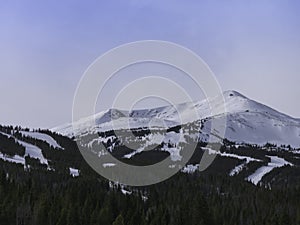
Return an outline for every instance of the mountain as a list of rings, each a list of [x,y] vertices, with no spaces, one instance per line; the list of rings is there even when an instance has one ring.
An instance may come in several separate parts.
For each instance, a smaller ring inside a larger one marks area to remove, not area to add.
[[[216,155],[215,162],[208,168],[216,173],[220,173],[250,181],[255,184],[263,182],[267,185],[281,180],[286,175],[297,177],[296,172],[300,166],[299,147],[300,121],[246,97],[235,91],[225,91],[222,96],[217,96],[208,100],[184,103],[174,106],[168,106],[150,109],[127,111],[115,109],[111,109],[77,121],[73,128],[71,124],[61,126],[52,130],[31,130],[18,127],[6,127],[0,126],[0,162],[15,163],[22,166],[26,170],[36,167],[64,174],[67,173],[72,176],[79,176],[86,165],[83,161],[77,145],[81,146],[91,158],[96,159],[99,166],[111,171],[119,167],[118,161],[112,161],[110,155],[120,161],[134,165],[151,165],[167,158],[169,162],[164,169],[173,170],[179,169],[184,173],[195,173],[200,166],[200,162],[204,153]],[[225,139],[218,136],[218,130],[209,130],[213,121],[225,119],[227,123]],[[208,143],[210,134],[222,143],[221,151],[217,151],[219,146],[214,143]],[[187,147],[196,144],[192,157],[187,158],[185,155]],[[222,112],[222,98],[224,98],[226,111]],[[200,117],[192,117],[194,110],[198,113]],[[213,114],[209,107],[214,107]],[[279,168],[281,172],[277,175]],[[268,177],[272,178],[271,182]]]
[[[287,173],[295,173],[299,165],[299,152],[295,149],[300,147],[300,120],[281,113],[267,106],[250,99],[235,91],[226,91],[221,95],[207,100],[183,103],[178,105],[148,109],[128,111],[111,109],[77,121],[74,125],[68,124],[51,130],[73,138],[84,148],[97,158],[98,164],[112,171],[119,167],[118,161],[113,162],[105,148],[117,159],[126,163],[137,165],[149,165],[160,161],[170,156],[169,164],[165,169],[172,169],[181,168],[182,173],[195,173],[200,166],[200,162],[205,152],[218,157],[210,167],[216,173],[221,171],[229,176],[238,177],[251,182],[256,185],[263,181],[267,185],[283,178],[287,174],[283,172],[272,181],[264,181],[275,171],[289,171]],[[211,129],[213,123],[224,126],[217,121],[226,121],[225,135],[222,139],[220,135],[220,127]],[[191,146],[196,143],[196,147],[192,157],[185,163],[187,146]],[[222,143],[221,151],[218,151],[216,143],[209,143],[210,141]]]
[[[115,109],[111,109],[80,120],[75,123],[73,128],[71,123],[52,129],[52,131],[58,132],[69,137],[82,135],[87,133],[94,134],[98,132],[104,132],[112,130],[128,129],[128,123],[131,129],[140,128],[158,129],[161,128],[169,128],[189,123],[197,123],[201,120],[203,124],[202,129],[202,136],[198,137],[202,140],[207,140],[207,135],[215,134],[219,131],[210,131],[211,124],[215,120],[226,120],[226,126],[225,139],[239,143],[246,143],[262,145],[269,143],[280,145],[289,145],[295,147],[300,147],[300,120],[279,112],[267,106],[250,99],[235,91],[225,91],[222,96],[217,96],[211,99],[194,102],[183,103],[175,106],[170,106],[148,109],[127,111]],[[225,101],[225,113],[222,109],[223,97]],[[198,117],[193,116],[196,112]]]

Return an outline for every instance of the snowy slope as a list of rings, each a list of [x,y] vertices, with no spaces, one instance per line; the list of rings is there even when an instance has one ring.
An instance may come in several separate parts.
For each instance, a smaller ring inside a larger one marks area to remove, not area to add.
[[[46,134],[37,132],[20,131],[21,134],[25,136],[27,136],[40,140],[45,141],[51,146],[55,148],[62,149],[62,147],[50,136]]]
[[[64,135],[71,137],[72,136],[76,136],[85,133],[93,133],[105,131],[114,130],[133,128],[148,127],[150,123],[151,128],[165,128],[174,126],[179,124],[178,122],[169,120],[164,120],[159,118],[153,117],[130,117],[127,112],[127,116],[114,117],[114,116],[109,118],[109,114],[113,112],[111,109],[106,112],[102,112],[93,116],[82,119],[78,121],[73,124],[69,124],[58,127],[52,129],[53,132],[57,132]]]
[[[14,163],[21,164],[25,165],[25,158],[18,155],[11,156],[5,155],[4,154],[0,152],[0,159],[4,160],[5,161]]]
[[[284,167],[282,166],[288,165],[292,166],[292,164],[288,162],[284,159],[277,156],[268,156],[271,160],[271,162],[266,166],[261,167],[257,169],[254,173],[246,179],[256,185],[262,180],[263,176],[264,176],[269,173],[275,168]]]
[[[37,159],[39,160],[41,164],[45,164],[48,165],[48,160],[43,156],[42,151],[41,149],[34,145],[21,141],[17,140],[19,141],[17,142],[25,147],[25,156],[31,156],[29,157]]]
[[[300,120],[291,117],[262,104],[252,100],[235,91],[225,91],[222,96],[217,96],[211,99],[202,101],[185,103],[174,106],[168,106],[151,109],[139,110],[134,110],[130,112],[113,109],[99,113],[94,116],[82,119],[75,123],[73,128],[71,124],[64,125],[53,129],[52,130],[68,136],[77,136],[86,133],[95,133],[101,131],[124,129],[143,127],[159,127],[164,128],[196,121],[203,118],[205,121],[203,131],[210,134],[211,121],[225,119],[227,122],[225,138],[239,143],[264,144],[268,142],[270,143],[290,145],[294,147],[300,147]],[[212,132],[218,135],[218,130]],[[223,99],[225,100],[225,105],[222,105]],[[201,138],[206,140],[207,136]],[[226,112],[222,109],[225,107]]]
[[[226,102],[226,106],[227,114],[212,117],[208,119],[205,126],[210,128],[210,120],[214,119],[218,120],[219,117],[226,116],[227,124],[225,137],[230,140],[241,143],[246,143],[263,145],[268,142],[279,145],[283,144],[286,145],[290,145],[294,147],[300,147],[300,120],[281,113],[269,107],[254,101],[234,92],[225,92],[224,94]]]
[[[0,133],[2,134],[8,136],[6,137],[14,138],[16,142],[25,147],[25,153],[24,157],[17,155],[16,155],[13,157],[8,156],[4,155],[0,152],[0,158],[4,160],[5,161],[13,162],[23,164],[25,164],[25,157],[27,156],[31,156],[29,157],[37,159],[39,160],[41,164],[45,164],[48,165],[48,160],[43,156],[42,151],[41,149],[36,146],[23,141],[18,140],[18,139],[11,135],[1,132]]]

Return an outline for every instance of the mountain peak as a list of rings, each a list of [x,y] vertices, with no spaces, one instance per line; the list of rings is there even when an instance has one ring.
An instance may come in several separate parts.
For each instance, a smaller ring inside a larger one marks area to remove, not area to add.
[[[247,99],[247,97],[238,92],[234,90],[226,90],[228,91],[224,91],[223,94],[224,97],[241,97]]]
[[[149,127],[152,122],[158,121],[155,126],[163,128],[168,127],[173,127],[178,125],[196,122],[200,119],[205,119],[209,131],[210,123],[214,120],[225,117],[226,123],[226,138],[232,141],[259,144],[263,144],[267,142],[279,144],[288,144],[299,147],[300,125],[300,120],[292,118],[269,107],[246,97],[238,92],[233,90],[223,91],[223,94],[210,99],[206,99],[198,102],[180,104],[175,107],[169,106],[149,109],[126,111],[115,109],[111,109],[100,113],[93,117],[84,118],[77,122],[75,128],[70,124],[53,130],[71,136],[75,135],[80,135],[87,132],[95,133],[118,129],[125,129],[134,128]],[[198,117],[193,116],[196,110]]]

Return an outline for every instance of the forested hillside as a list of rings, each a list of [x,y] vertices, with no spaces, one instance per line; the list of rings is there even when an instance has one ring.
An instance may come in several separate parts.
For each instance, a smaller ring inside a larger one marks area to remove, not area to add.
[[[203,172],[184,173],[180,172],[175,176],[161,183],[141,188],[124,186],[107,181],[95,172],[86,164],[81,155],[74,140],[46,130],[36,131],[41,134],[45,134],[53,138],[59,147],[54,147],[46,141],[24,135],[25,129],[9,127],[1,127],[1,135],[0,150],[4,157],[0,160],[0,224],[35,225],[80,225],[94,224],[109,225],[211,225],[289,225],[300,224],[300,188],[299,177],[300,171],[295,156],[291,153],[277,152],[276,154],[293,163],[294,167],[288,166],[276,168],[264,178],[262,183],[255,185],[243,179],[259,167],[258,162],[251,162],[239,175],[233,176],[228,175],[231,169],[244,161],[219,155],[209,169]],[[273,154],[265,149],[243,146],[222,149],[235,154],[239,153],[263,160],[266,154]],[[26,156],[27,149],[23,147],[24,141],[40,148],[47,162],[43,164],[39,158]],[[25,164],[8,161],[15,155],[24,156]],[[201,144],[190,162],[197,161],[200,156]],[[76,168],[79,172],[75,175],[71,173],[70,168]],[[140,160],[144,159],[140,156]]]

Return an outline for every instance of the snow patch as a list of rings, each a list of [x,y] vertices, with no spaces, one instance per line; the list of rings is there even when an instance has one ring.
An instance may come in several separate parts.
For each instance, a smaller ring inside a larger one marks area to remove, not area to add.
[[[191,165],[186,165],[181,171],[181,172],[191,174],[195,172],[197,172],[195,171],[199,168],[199,164],[194,165],[190,164]]]
[[[122,186],[121,191],[124,195],[131,195],[132,193],[132,192],[124,189],[124,186],[123,188]]]
[[[25,161],[24,157],[18,156],[20,155],[10,156],[4,155],[4,154],[0,152],[0,159],[5,160],[3,161],[11,162],[19,164],[21,164],[25,165]]]
[[[39,159],[39,160],[41,164],[45,164],[48,165],[48,160],[43,156],[42,151],[41,149],[36,146],[33,145],[22,141],[17,140],[19,144],[23,145],[25,148],[25,156],[30,156],[32,158]]]
[[[54,139],[50,136],[46,134],[37,132],[20,131],[21,134],[25,136],[26,136],[40,140],[47,142],[50,146],[55,147],[53,148],[63,149],[56,141],[55,139]]]
[[[229,174],[229,176],[234,176],[239,174],[245,167],[247,163],[243,163],[237,166],[233,169],[231,171]]]
[[[275,168],[284,167],[282,166],[289,165],[291,166],[294,165],[284,159],[277,156],[266,156],[268,157],[272,160],[271,161],[267,166],[264,166],[259,168],[251,175],[246,179],[256,185],[262,180],[263,176],[264,176],[268,173],[269,173]]]
[[[41,149],[34,145],[27,143],[23,141],[18,140],[18,139],[11,135],[0,132],[1,134],[5,134],[7,137],[11,137],[15,139],[18,143],[25,147],[24,163],[25,165],[25,156],[31,156],[29,157],[37,159],[39,160],[41,164],[45,164],[48,165],[48,160],[43,156],[42,151]],[[22,160],[21,158],[17,157],[16,160],[21,162]]]
[[[133,157],[135,155],[142,152],[148,148],[150,146],[156,145],[156,146],[162,143],[171,144],[174,146],[178,146],[178,144],[182,142],[186,142],[186,141],[182,132],[178,133],[172,131],[165,134],[165,135],[161,133],[152,133],[146,136],[145,139],[146,143],[141,147],[134,151],[122,157],[129,159]],[[170,148],[166,146],[165,146],[160,150],[169,152],[171,156],[171,160],[173,161],[177,161],[181,160],[180,152],[181,148],[177,147],[174,147]]]
[[[216,154],[221,156],[226,157],[236,158],[242,160],[246,160],[246,163],[248,163],[252,161],[261,161],[261,160],[246,156],[242,156],[230,153],[223,152],[223,153],[219,151],[213,150],[209,148],[203,148],[203,149],[208,151],[209,154]]]
[[[102,164],[104,168],[107,168],[116,166],[116,164],[114,163],[105,163],[103,164]]]
[[[171,160],[174,161],[181,161],[182,157],[180,154],[181,148],[177,148],[173,147],[174,148],[165,147],[160,150],[168,152],[170,153]]]
[[[78,177],[80,175],[80,171],[77,169],[69,167],[71,168],[69,168],[70,174],[70,175],[74,177]]]

